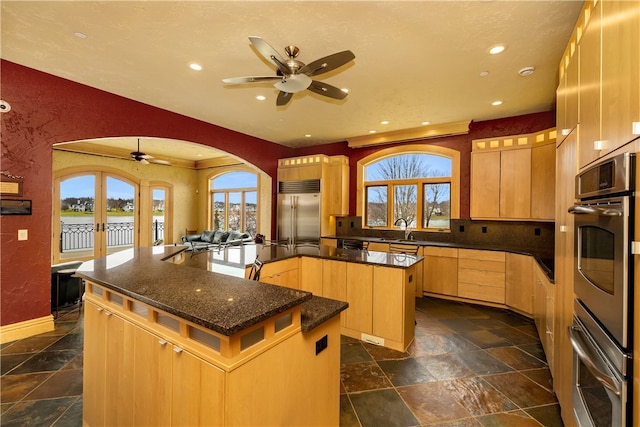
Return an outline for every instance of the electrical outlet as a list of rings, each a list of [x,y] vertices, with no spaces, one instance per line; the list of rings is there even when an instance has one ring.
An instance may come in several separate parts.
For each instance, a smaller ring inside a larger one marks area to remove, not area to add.
[[[28,240],[28,230],[26,229],[22,229],[18,230],[18,239],[19,241],[23,241]]]

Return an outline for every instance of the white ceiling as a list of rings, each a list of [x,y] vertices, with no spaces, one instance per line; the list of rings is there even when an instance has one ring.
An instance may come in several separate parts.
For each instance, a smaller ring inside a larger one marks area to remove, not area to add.
[[[133,1],[1,1],[1,57],[23,65],[266,140],[293,147],[335,142],[366,134],[373,129],[382,132],[419,127],[424,120],[437,124],[469,120],[485,120],[551,110],[554,105],[558,64],[583,3],[579,1],[336,1]],[[316,79],[350,91],[345,101],[336,101],[305,91],[296,95],[286,107],[275,107],[277,91],[270,83],[224,86],[223,77],[274,75],[276,70],[258,55],[247,36],[260,36],[282,54],[286,45],[297,45],[301,51],[297,59],[305,63],[348,48],[355,54],[355,61]],[[502,42],[507,49],[499,55],[488,55],[488,49]],[[522,77],[517,71],[530,65],[536,68],[532,76]],[[190,62],[202,64],[202,72],[189,69]],[[256,101],[257,94],[266,96],[266,101]],[[495,100],[504,101],[499,107],[490,105]],[[76,32],[85,33],[86,39],[77,38]]]

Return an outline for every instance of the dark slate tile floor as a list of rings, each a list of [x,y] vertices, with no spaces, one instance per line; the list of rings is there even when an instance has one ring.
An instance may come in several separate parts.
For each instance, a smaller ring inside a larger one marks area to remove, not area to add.
[[[340,425],[360,427],[414,426],[465,427],[562,426],[558,404],[552,391],[551,378],[534,324],[531,320],[505,310],[430,298],[418,298],[416,302],[416,339],[407,352],[399,352],[343,337],[341,347],[341,366]],[[0,345],[0,425],[5,426],[47,426],[70,427],[82,425],[82,383],[83,319],[75,307],[70,307],[55,320],[55,331]]]

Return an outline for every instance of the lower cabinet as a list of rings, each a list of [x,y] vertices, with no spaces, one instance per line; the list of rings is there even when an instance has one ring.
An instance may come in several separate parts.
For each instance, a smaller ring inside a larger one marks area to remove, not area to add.
[[[534,289],[534,319],[538,332],[551,372],[553,373],[554,357],[554,318],[555,302],[554,293],[555,289],[539,266],[536,265],[534,269],[535,280]]]
[[[220,425],[224,424],[223,414],[224,372],[209,363],[173,344],[133,324],[107,309],[87,300],[85,311],[85,323],[91,325],[91,333],[86,334],[84,352],[85,366],[83,370],[84,396],[83,403],[84,419],[87,425],[169,425],[188,426],[209,424]]]
[[[374,267],[370,265],[351,263],[346,263],[346,301],[350,306],[345,312],[345,327],[354,330],[369,334],[373,334],[373,288],[374,284],[373,279]]]
[[[459,249],[458,254],[458,296],[460,297],[501,304],[505,304],[505,278],[506,272],[505,253],[498,251],[487,251],[481,250]]]
[[[324,297],[341,301],[347,301],[347,263],[343,261],[322,260],[322,296]],[[341,313],[341,326],[346,326],[346,313],[351,307]]]
[[[449,296],[458,296],[458,248],[424,247],[423,275],[422,288],[423,292],[438,294]]]
[[[323,295],[323,274],[322,259],[309,257],[301,257],[299,261],[299,276],[300,290],[311,292],[315,295]]]
[[[298,269],[299,257],[292,258],[264,264],[261,271],[260,281],[266,283],[287,287],[295,289],[299,289],[299,267]]]
[[[401,269],[375,266],[373,273],[373,335],[384,338],[385,345],[400,351],[404,351],[413,338],[415,330],[415,287],[416,283],[415,266],[405,270]]]
[[[512,253],[506,253],[506,272],[505,295],[506,305],[522,313],[530,316],[533,315],[533,268],[534,260],[532,256]]]

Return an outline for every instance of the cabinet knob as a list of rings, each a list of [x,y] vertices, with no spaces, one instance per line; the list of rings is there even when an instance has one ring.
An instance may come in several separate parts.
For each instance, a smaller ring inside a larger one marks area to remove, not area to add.
[[[97,311],[100,312],[101,312],[105,309],[101,307],[97,307]]]
[[[168,342],[167,341],[163,339],[159,339],[158,341],[161,346],[165,346]]]
[[[109,311],[107,311],[105,312],[106,316],[111,316],[113,313]]]
[[[174,352],[178,353],[178,354],[182,353],[183,349],[180,347],[176,347],[178,346],[174,347]]]

